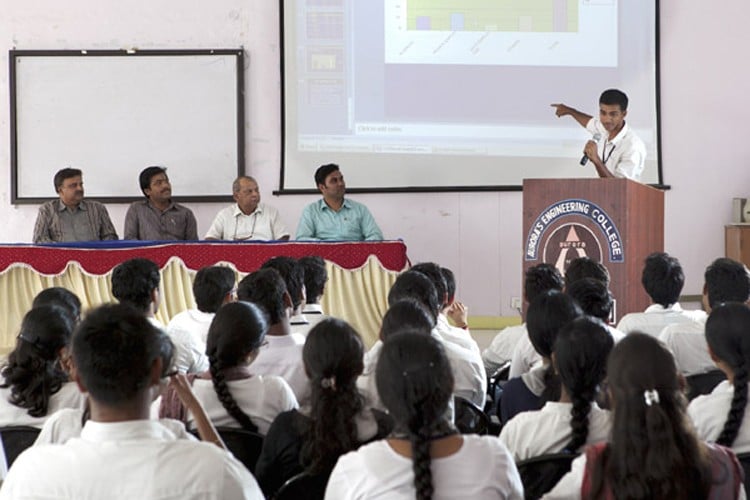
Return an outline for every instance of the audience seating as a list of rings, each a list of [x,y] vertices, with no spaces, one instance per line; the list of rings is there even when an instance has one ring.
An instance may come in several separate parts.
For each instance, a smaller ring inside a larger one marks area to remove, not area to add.
[[[305,472],[296,475],[286,481],[273,498],[276,500],[322,500],[325,495],[325,491],[331,471],[319,474],[312,474]]]
[[[740,453],[736,455],[739,461],[743,468],[744,472],[744,485],[746,491],[750,491],[750,452],[745,453]]]
[[[488,416],[476,405],[470,401],[462,397],[454,396],[454,422],[459,431],[464,434],[478,434],[483,435],[488,434],[490,424]]]
[[[40,432],[40,429],[28,426],[10,426],[0,428],[0,437],[3,445],[8,468],[10,467],[17,457],[22,452],[27,448],[33,445]]]
[[[547,454],[520,461],[517,465],[524,488],[525,496],[526,500],[537,499],[552,489],[566,473],[570,471],[572,462],[577,456],[577,454],[562,452],[564,453]]]
[[[718,384],[726,379],[725,374],[719,370],[713,370],[708,372],[699,374],[691,375],[686,377],[687,385],[687,395],[689,401],[700,395],[709,394]]]
[[[216,429],[226,446],[233,455],[238,460],[252,473],[254,473],[255,467],[261,452],[263,443],[264,436],[260,434],[242,429],[227,427],[217,427]],[[194,429],[190,432],[200,439],[197,430]]]

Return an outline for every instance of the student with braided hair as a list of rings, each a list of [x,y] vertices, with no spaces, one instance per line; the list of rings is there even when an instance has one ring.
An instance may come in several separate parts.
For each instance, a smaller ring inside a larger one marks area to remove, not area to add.
[[[431,336],[400,332],[384,342],[376,372],[378,389],[396,425],[389,438],[371,443],[341,457],[331,475],[325,495],[326,499],[353,499],[374,498],[403,499],[460,498],[483,499],[523,499],[523,489],[518,472],[510,455],[502,443],[493,436],[461,435],[446,417],[446,411],[453,392],[453,375],[442,343]]]
[[[561,395],[559,401],[549,401],[538,411],[523,412],[515,416],[501,431],[500,440],[506,445],[516,461],[522,460],[545,454],[565,451],[576,453],[585,445],[607,440],[611,425],[609,412],[599,408],[594,400],[605,375],[607,357],[613,346],[613,341],[604,324],[598,319],[585,316],[576,319],[566,325],[558,334],[552,355],[552,364],[561,382]]]
[[[691,402],[687,410],[695,425],[699,436],[707,441],[730,447],[737,453],[750,452],[750,411],[747,411],[748,393],[748,380],[750,369],[750,309],[747,305],[739,303],[728,303],[720,305],[713,309],[706,323],[706,337],[710,355],[720,370],[726,374],[727,379],[716,386],[710,394],[698,397]]]

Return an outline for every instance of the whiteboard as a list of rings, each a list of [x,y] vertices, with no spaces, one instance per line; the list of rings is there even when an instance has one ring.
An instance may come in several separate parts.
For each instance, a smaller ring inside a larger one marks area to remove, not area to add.
[[[231,183],[244,167],[243,51],[239,49],[184,51],[10,51],[12,203],[34,203],[57,197],[53,184],[54,173],[65,167],[81,168],[87,197],[107,201],[129,201],[142,198],[138,177],[141,170],[152,165],[165,166],[177,201],[215,201],[231,195]]]

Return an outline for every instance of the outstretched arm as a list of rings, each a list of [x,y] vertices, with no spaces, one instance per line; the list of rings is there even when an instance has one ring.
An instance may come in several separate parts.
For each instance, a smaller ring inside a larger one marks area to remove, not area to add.
[[[592,116],[585,113],[579,111],[573,108],[561,103],[554,103],[550,106],[556,108],[556,112],[555,113],[557,117],[568,116],[572,116],[584,129],[592,118]]]
[[[199,435],[202,441],[210,442],[223,449],[226,450],[227,448],[210,419],[208,417],[202,405],[193,392],[191,385],[186,376],[180,372],[170,377],[170,386],[177,392],[178,396],[187,410],[191,413]]]

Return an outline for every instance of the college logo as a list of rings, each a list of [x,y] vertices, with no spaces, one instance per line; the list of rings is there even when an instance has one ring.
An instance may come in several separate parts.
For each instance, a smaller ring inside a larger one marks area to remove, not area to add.
[[[581,257],[588,257],[598,262],[602,262],[602,248],[592,230],[582,224],[574,223],[566,223],[551,231],[543,246],[542,257],[542,262],[554,263],[555,267],[563,274],[572,260]]]

